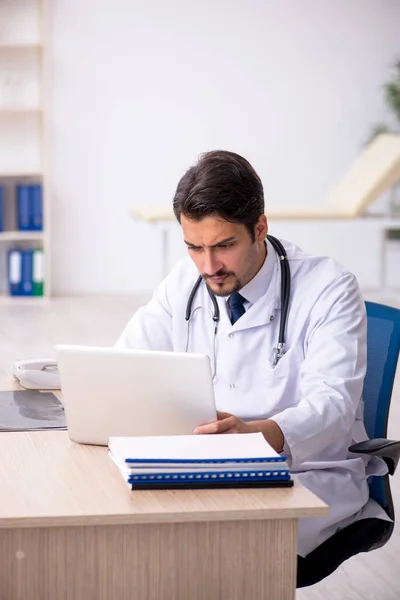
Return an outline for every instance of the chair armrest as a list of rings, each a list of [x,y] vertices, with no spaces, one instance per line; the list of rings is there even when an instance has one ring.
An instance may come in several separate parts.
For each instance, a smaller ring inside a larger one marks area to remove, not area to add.
[[[389,440],[384,438],[378,438],[374,439],[369,439],[353,445],[349,447],[349,451],[354,453],[378,456],[384,459],[388,467],[390,475],[393,475],[395,471],[400,458],[400,441]]]

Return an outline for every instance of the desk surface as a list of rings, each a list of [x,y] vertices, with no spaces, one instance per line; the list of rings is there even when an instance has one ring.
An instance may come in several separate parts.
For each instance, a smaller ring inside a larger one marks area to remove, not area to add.
[[[44,431],[40,432],[0,432],[0,528],[69,525],[92,525],[166,522],[209,521],[293,518],[308,516],[325,516],[328,511],[326,505],[309,491],[299,485],[289,488],[198,490],[149,490],[132,491],[107,453],[107,448],[103,447],[76,444],[69,439],[66,431]],[[16,382],[0,382],[1,389],[21,389]]]
[[[0,527],[41,526],[122,523],[172,522],[274,518],[295,518],[305,516],[321,516],[328,513],[325,504],[303,487],[264,489],[184,490],[131,491],[117,468],[107,454],[107,449],[103,447],[79,445],[70,441],[66,432],[0,433]]]

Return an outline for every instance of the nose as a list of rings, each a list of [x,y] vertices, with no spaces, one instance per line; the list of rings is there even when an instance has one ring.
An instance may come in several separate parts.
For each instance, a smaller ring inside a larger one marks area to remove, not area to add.
[[[211,249],[206,249],[204,253],[203,273],[207,275],[213,275],[220,270],[223,266],[221,262],[216,255]]]

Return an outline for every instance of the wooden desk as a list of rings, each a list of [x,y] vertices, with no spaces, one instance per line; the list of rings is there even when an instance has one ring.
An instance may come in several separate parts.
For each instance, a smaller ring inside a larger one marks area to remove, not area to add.
[[[6,600],[294,600],[295,595],[297,518],[304,516],[323,516],[328,509],[318,498],[300,486],[289,489],[142,491],[131,492],[103,447],[77,445],[70,441],[66,432],[32,432],[28,433],[0,433],[0,598]]]

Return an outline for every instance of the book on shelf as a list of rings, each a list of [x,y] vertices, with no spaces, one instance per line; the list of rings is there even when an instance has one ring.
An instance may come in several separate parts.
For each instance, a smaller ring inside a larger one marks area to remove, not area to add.
[[[0,232],[4,231],[4,190],[2,186],[0,184]]]
[[[8,288],[10,296],[43,296],[44,292],[44,256],[42,248],[34,249],[19,249],[15,248],[8,251]]]
[[[21,231],[39,231],[43,230],[43,207],[42,188],[41,184],[19,184],[16,188],[16,209],[18,229]]]

